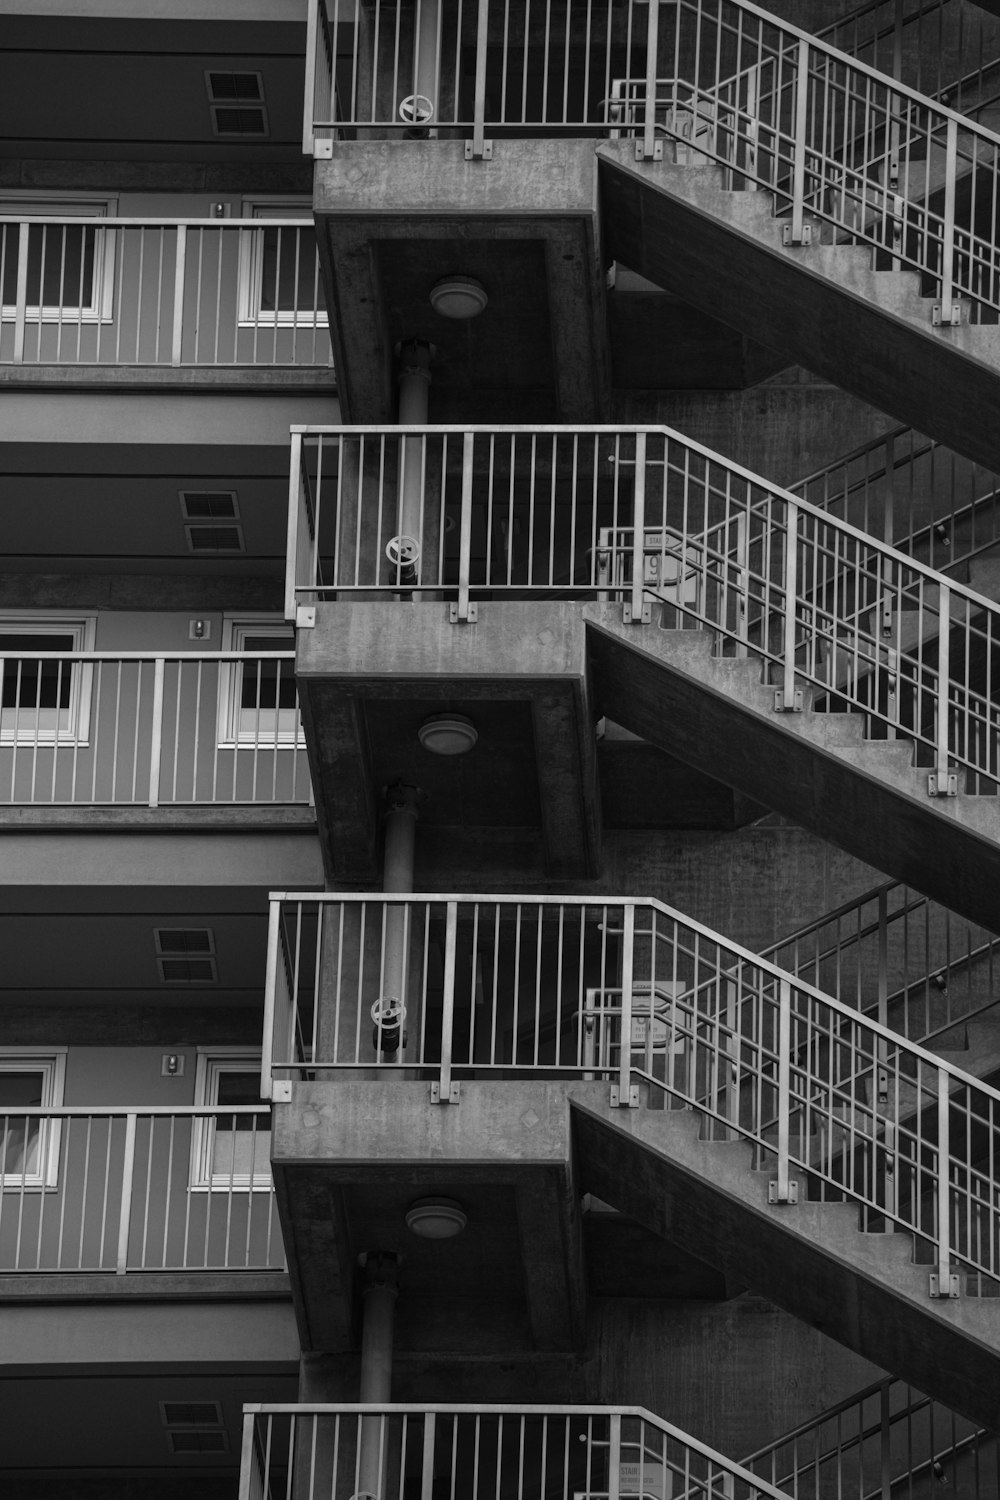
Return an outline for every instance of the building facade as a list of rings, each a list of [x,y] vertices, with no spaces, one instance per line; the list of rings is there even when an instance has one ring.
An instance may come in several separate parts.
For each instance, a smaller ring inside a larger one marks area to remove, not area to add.
[[[8,125],[0,174],[0,422],[3,432],[0,760],[2,931],[0,1286],[5,1494],[29,1497],[580,1495],[772,1494],[996,1489],[1000,1256],[996,1168],[999,608],[997,126],[1000,13],[960,0],[917,6],[631,0],[605,5],[302,0],[0,3]]]

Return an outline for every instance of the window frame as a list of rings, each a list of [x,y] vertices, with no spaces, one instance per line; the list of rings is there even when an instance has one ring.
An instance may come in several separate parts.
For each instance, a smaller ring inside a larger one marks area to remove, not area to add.
[[[330,325],[326,309],[266,310],[261,308],[264,261],[264,235],[262,231],[255,234],[244,233],[240,235],[237,315],[239,327],[251,327],[325,329]],[[263,198],[243,199],[240,218],[266,224],[267,219],[293,219],[302,213],[302,228],[314,227],[310,200],[298,198]],[[317,303],[322,293],[322,280],[317,270],[316,281]]]
[[[239,749],[256,748],[262,751],[305,749],[305,736],[299,707],[244,710],[241,705],[243,668],[241,663],[224,661],[220,663],[219,688],[218,749]],[[244,643],[248,637],[262,634],[287,635],[290,648],[294,651],[295,641],[294,628],[280,615],[242,613],[223,616],[222,651],[243,652],[249,650]],[[243,723],[243,714],[253,714],[253,723]],[[290,716],[284,723],[281,715]]]
[[[40,302],[26,305],[23,319],[28,323],[100,324],[112,322],[114,318],[114,275],[118,235],[114,228],[96,228],[95,233],[95,249],[89,301],[85,304]],[[0,195],[0,218],[15,221],[10,227],[16,231],[22,220],[52,220],[58,224],[75,219],[96,219],[114,217],[118,201],[107,197],[75,194],[67,198],[48,196],[36,198],[29,195]],[[0,302],[0,317],[6,322],[18,319],[17,300],[12,303]],[[41,284],[38,290],[42,296],[45,289]]]
[[[28,744],[56,748],[74,746],[84,748],[89,745],[93,679],[93,665],[85,662],[73,662],[70,674],[70,698],[67,710],[38,708],[29,705],[4,708],[0,702],[0,747]],[[72,656],[93,652],[95,647],[97,615],[55,611],[38,614],[26,611],[1,611],[0,616],[0,635],[72,635],[75,641],[69,652]],[[51,726],[39,721],[39,716],[50,713],[56,716]],[[0,693],[7,663],[0,659]],[[65,726],[60,720],[63,713],[67,716]],[[26,655],[23,659],[30,661],[33,657]],[[30,715],[30,724],[23,722]]]
[[[213,1166],[214,1147],[220,1135],[233,1136],[235,1131],[218,1132],[214,1120],[204,1115],[195,1115],[192,1125],[189,1189],[194,1192],[272,1192],[273,1182],[270,1166],[270,1125],[266,1131],[259,1130],[254,1134],[255,1158],[250,1171],[218,1173]],[[218,1109],[219,1078],[226,1073],[255,1071],[250,1064],[260,1066],[262,1053],[259,1048],[235,1046],[228,1048],[198,1048],[195,1081],[195,1104],[197,1108]],[[256,1147],[266,1137],[269,1163],[266,1172],[257,1170]],[[262,1100],[261,1113],[267,1114],[266,1105]]]
[[[61,1137],[61,1120],[40,1118],[37,1140],[36,1170],[28,1171],[26,1158],[20,1171],[7,1171],[3,1165],[6,1159],[6,1132],[0,1130],[0,1192],[51,1191],[58,1188],[58,1179]],[[2,1047],[0,1051],[0,1074],[30,1073],[42,1072],[42,1109],[56,1109],[63,1105],[67,1048]],[[0,1116],[17,1116],[16,1109],[9,1111],[0,1106]]]

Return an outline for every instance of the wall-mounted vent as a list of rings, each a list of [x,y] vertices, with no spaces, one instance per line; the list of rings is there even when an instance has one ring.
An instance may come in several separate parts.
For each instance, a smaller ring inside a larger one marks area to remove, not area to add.
[[[241,525],[236,524],[222,525],[200,523],[185,525],[185,533],[188,547],[191,552],[197,554],[232,554],[246,552]]]
[[[239,520],[237,492],[230,490],[208,490],[202,491],[184,490],[179,492],[182,514],[185,521],[196,522],[210,522],[222,520]]]
[[[219,136],[240,136],[261,137],[269,134],[261,74],[256,72],[227,72],[211,70],[205,73],[206,84],[214,133]]]
[[[225,1454],[229,1452],[228,1434],[223,1430],[192,1430],[168,1429],[167,1434],[169,1451],[175,1455]]]
[[[156,928],[154,934],[160,978],[164,983],[197,985],[217,982],[217,974],[213,933],[211,929],[166,929]]]
[[[160,1407],[163,1424],[167,1427],[222,1427],[223,1423],[221,1407],[218,1402],[211,1401],[186,1402],[169,1400],[160,1402]]]

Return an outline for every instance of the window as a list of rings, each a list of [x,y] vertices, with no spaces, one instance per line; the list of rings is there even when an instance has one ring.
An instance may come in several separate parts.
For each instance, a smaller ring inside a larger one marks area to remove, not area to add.
[[[241,663],[223,664],[220,681],[220,744],[225,745],[304,745],[298,708],[293,657],[286,660],[251,660]],[[223,649],[248,653],[294,651],[293,628],[270,616],[224,621]]]
[[[0,1051],[0,1186],[4,1189],[43,1188],[57,1185],[60,1123],[26,1111],[54,1107],[62,1103],[65,1059],[64,1050],[38,1054],[18,1049]]]
[[[244,203],[244,216],[256,219],[303,218],[301,226],[262,229],[258,234],[241,236],[240,287],[240,321],[245,324],[291,326],[327,327],[327,318],[324,306],[314,228],[308,203],[294,201]]]
[[[16,317],[20,291],[27,321],[100,321],[112,318],[115,231],[88,224],[71,222],[75,219],[96,219],[107,216],[112,206],[107,199],[62,201],[25,199],[0,199],[0,216],[22,220],[44,218],[52,221],[26,224],[24,233],[19,222],[0,223],[0,282],[3,316],[8,319]]]
[[[71,618],[0,615],[0,743],[85,744],[89,728],[92,667],[71,657],[93,648],[96,617]],[[61,651],[67,653],[65,658],[42,659]]]
[[[219,1112],[213,1117],[196,1118],[192,1141],[192,1164],[191,1183],[194,1188],[221,1191],[254,1191],[271,1189],[269,1112],[260,1097],[260,1054],[254,1051],[235,1049],[227,1054],[199,1054],[196,1081],[196,1103],[216,1107]],[[246,1104],[259,1106],[259,1113],[226,1113]]]

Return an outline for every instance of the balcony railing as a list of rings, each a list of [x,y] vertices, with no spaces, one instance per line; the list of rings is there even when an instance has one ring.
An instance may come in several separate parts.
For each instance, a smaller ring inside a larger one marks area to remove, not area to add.
[[[871,1385],[782,1436],[742,1461],[746,1467],[797,1500],[823,1500],[832,1495],[850,1494],[860,1500],[886,1500],[894,1493],[912,1495],[952,1484],[977,1500],[996,1493],[998,1455],[995,1435],[891,1376]]]
[[[400,596],[446,598],[458,620],[468,617],[470,599],[620,598],[637,625],[657,599],[666,626],[702,626],[712,631],[722,654],[754,656],[789,708],[808,689],[814,711],[861,713],[870,737],[911,739],[934,796],[954,793],[963,770],[966,791],[997,793],[1000,714],[993,687],[1000,678],[1000,609],[996,603],[833,515],[666,428],[441,428],[427,429],[293,428],[286,611],[323,600]]]
[[[997,999],[997,981],[1000,976],[1000,938],[899,882],[888,882],[835,909],[762,950],[762,957],[921,1044],[992,1009]]]
[[[952,1262],[1000,1287],[1000,1187],[995,1168],[1000,1142],[1000,1091],[658,901],[427,895],[397,901],[387,897],[288,895],[272,897],[262,1070],[262,1096],[288,1100],[294,1079],[349,1077],[376,1067],[386,1079],[406,1073],[435,1082],[443,1099],[462,1078],[608,1079],[625,1101],[641,1080],[667,1108],[697,1108],[711,1137],[750,1141],[761,1164],[775,1168],[777,1201],[788,1201],[793,1173],[817,1199],[856,1202],[869,1229],[900,1227],[916,1236],[919,1253],[932,1254],[941,1287],[949,1288]]]
[[[159,367],[329,367],[331,348],[313,225],[297,220],[237,221],[69,217],[0,219],[0,364]]]
[[[1000,544],[1000,476],[910,429],[901,426],[862,445],[790,487],[795,494],[936,569],[946,573]]]
[[[0,652],[0,804],[40,807],[79,806],[146,807],[310,803],[311,787],[295,692],[293,652],[153,655],[49,652],[26,656]]]
[[[471,136],[471,154],[481,157],[487,136],[628,134],[651,164],[662,154],[664,138],[679,143],[681,159],[719,162],[728,186],[770,190],[790,244],[805,244],[821,225],[832,238],[863,245],[923,274],[937,297],[933,318],[945,327],[961,320],[963,304],[977,320],[996,322],[1000,304],[1000,254],[994,240],[994,205],[1000,195],[1000,138],[985,127],[745,0],[680,0],[668,7],[633,0],[611,7],[460,0],[447,8],[431,0],[410,7],[374,0],[361,19],[347,0],[313,0],[306,72],[305,150],[328,153],[331,139],[418,131]]]
[[[266,1107],[232,1106],[224,1108],[152,1109],[22,1108],[0,1114],[0,1274],[105,1272],[236,1271],[282,1270],[285,1261],[270,1175],[270,1118]]]
[[[245,1405],[239,1500],[293,1494],[301,1500],[342,1500],[359,1493],[391,1500],[406,1493],[427,1500],[435,1496],[462,1496],[464,1500],[522,1500],[543,1494],[550,1500],[638,1500],[679,1496],[693,1500],[786,1500],[771,1484],[658,1417],[637,1407],[429,1406],[274,1405]]]

